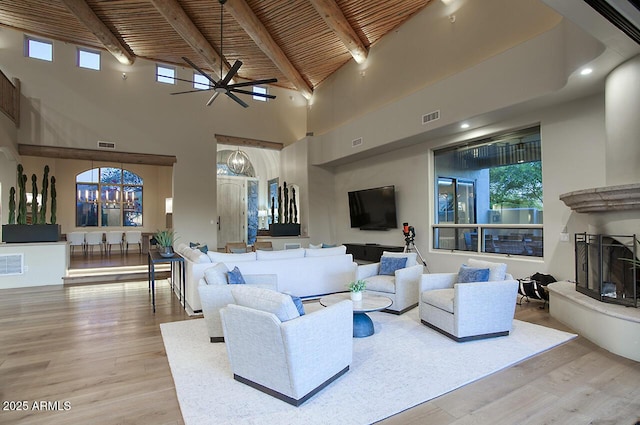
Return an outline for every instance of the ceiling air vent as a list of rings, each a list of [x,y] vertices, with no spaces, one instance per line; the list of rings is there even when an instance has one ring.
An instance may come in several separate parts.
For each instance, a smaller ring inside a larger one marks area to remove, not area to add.
[[[362,137],[361,137],[354,140],[352,140],[352,147],[357,147],[363,144],[363,140]]]
[[[440,117],[440,110],[437,110],[430,113],[426,114],[422,116],[422,123],[423,125],[428,123],[439,119]]]
[[[112,149],[112,150],[116,149],[116,145],[114,142],[102,141],[98,141],[97,144],[98,148],[103,149]]]
[[[0,276],[15,275],[20,275],[24,273],[24,267],[23,254],[21,253],[19,254],[8,254],[0,255]]]

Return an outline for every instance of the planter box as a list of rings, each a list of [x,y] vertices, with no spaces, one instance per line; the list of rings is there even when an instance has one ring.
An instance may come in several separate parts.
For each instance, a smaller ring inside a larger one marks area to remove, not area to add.
[[[61,238],[61,226],[58,224],[37,224],[33,225],[15,224],[2,225],[2,241],[8,243],[48,242],[58,242]]]
[[[270,224],[269,227],[270,233],[272,237],[283,236],[300,236],[300,224],[296,223],[276,223],[274,224]]]

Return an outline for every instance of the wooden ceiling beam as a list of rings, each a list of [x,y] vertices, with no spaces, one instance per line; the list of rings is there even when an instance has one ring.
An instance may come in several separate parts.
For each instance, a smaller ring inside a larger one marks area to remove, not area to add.
[[[245,0],[227,0],[224,7],[228,11],[262,51],[267,55],[274,64],[296,88],[299,91],[308,99],[312,98],[313,91],[311,87],[304,79],[299,72],[293,65],[265,27],[246,2]]]
[[[329,27],[335,32],[357,63],[363,63],[366,59],[368,55],[368,51],[358,36],[353,28],[349,23],[340,8],[334,0],[310,0],[311,3]]]
[[[85,0],[61,0],[75,17],[93,33],[96,37],[113,56],[122,64],[131,65],[135,62],[135,57],[129,51],[117,38],[106,25],[98,17]]]
[[[51,158],[72,159],[81,160],[102,161],[118,163],[139,164],[165,166],[173,166],[177,161],[176,156],[135,153],[95,150],[91,149],[67,148],[49,146],[18,144],[18,153],[22,156],[31,156]]]
[[[236,146],[245,146],[265,149],[278,150],[282,150],[284,146],[282,143],[265,141],[261,140],[246,138],[217,134],[215,136],[217,143],[222,144]]]
[[[217,77],[221,79],[229,70],[219,52],[213,47],[196,26],[176,0],[149,0],[166,20],[190,47],[202,57]],[[223,75],[220,75],[220,63],[223,64]]]

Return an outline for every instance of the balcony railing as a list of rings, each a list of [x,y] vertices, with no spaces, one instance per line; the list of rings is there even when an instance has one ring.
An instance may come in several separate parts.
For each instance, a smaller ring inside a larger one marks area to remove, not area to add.
[[[466,251],[471,252],[504,254],[510,256],[515,255],[522,256],[543,257],[543,225],[538,224],[437,224],[432,226],[433,232],[433,248],[454,251]]]
[[[14,83],[11,82],[1,70],[0,73],[0,110],[12,120],[17,127],[19,127],[20,121],[20,80],[16,78]]]

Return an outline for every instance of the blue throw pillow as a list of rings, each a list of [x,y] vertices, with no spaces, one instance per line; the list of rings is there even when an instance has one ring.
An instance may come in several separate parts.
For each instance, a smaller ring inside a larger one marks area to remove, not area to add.
[[[244,284],[246,283],[238,267],[237,266],[232,270],[227,273],[228,284]]]
[[[483,282],[488,282],[490,270],[487,268],[475,268],[464,265],[462,265],[459,270],[457,281],[457,283]]]
[[[300,316],[303,316],[305,313],[303,304],[301,298],[296,296],[292,295],[289,294],[297,309]]]
[[[322,248],[333,248],[337,246],[338,245],[332,244],[328,244],[322,243]]]
[[[380,275],[394,275],[396,270],[406,267],[407,257],[381,257],[379,276]]]

